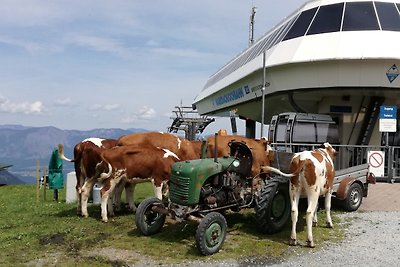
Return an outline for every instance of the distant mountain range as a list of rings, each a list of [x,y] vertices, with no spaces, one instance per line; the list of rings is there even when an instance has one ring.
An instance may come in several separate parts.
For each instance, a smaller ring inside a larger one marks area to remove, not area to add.
[[[53,149],[60,143],[64,145],[64,150],[67,157],[73,158],[73,148],[76,144],[85,139],[90,137],[109,138],[116,139],[123,135],[140,132],[145,132],[148,130],[135,128],[129,129],[95,129],[86,131],[72,130],[63,130],[53,127],[28,127],[20,125],[0,125],[0,163],[14,165],[7,170],[22,180],[27,183],[34,183],[36,172],[36,164],[37,160],[42,171],[44,166],[48,166],[48,162]],[[73,171],[73,163],[64,162],[64,172]]]

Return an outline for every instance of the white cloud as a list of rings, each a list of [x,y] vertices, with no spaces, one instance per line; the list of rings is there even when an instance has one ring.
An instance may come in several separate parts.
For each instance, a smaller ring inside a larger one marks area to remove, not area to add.
[[[89,108],[89,110],[94,111],[111,111],[119,109],[120,105],[118,104],[104,104],[106,105],[99,104],[95,104]]]
[[[84,35],[71,35],[66,37],[66,38],[70,44],[78,46],[85,47],[92,50],[100,52],[107,52],[120,55],[124,55],[129,54],[129,49],[123,46],[119,40],[112,38],[108,38],[96,36]]]
[[[52,43],[49,41],[45,43],[42,43],[30,40],[26,40],[19,38],[13,38],[4,36],[0,36],[0,43],[3,44],[10,46],[16,47],[20,49],[22,49],[32,54],[40,53],[47,52],[45,53],[52,52],[58,52],[62,51],[62,46],[59,45],[55,43]]]
[[[75,106],[78,105],[72,101],[71,98],[67,97],[68,98],[59,99],[55,101],[55,104],[58,106],[64,106],[68,107]]]
[[[156,111],[152,108],[146,107],[148,106],[143,106],[139,111],[139,118],[144,119],[150,119],[155,117],[156,113]]]
[[[129,124],[140,121],[149,120],[150,120],[156,117],[157,113],[155,110],[155,109],[145,106],[143,106],[139,111],[129,115],[121,119],[121,122],[125,124]]]
[[[39,114],[44,112],[45,108],[42,102],[41,101],[27,102],[16,103],[9,100],[1,96],[0,97],[0,111],[6,113],[14,113],[35,114]]]

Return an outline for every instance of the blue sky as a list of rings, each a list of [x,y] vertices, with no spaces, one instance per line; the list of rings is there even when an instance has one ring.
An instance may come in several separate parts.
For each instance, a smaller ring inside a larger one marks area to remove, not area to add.
[[[258,38],[302,5],[306,1],[296,0],[275,1],[225,0],[180,1],[176,0],[143,1],[101,0],[78,1],[72,0],[59,1],[49,0],[0,0],[0,124],[20,124],[28,126],[53,126],[63,129],[74,129],[85,130],[97,128],[141,128],[164,131],[171,123],[172,111],[177,104],[190,105],[201,90],[209,77],[248,45],[250,11],[253,5],[257,7],[254,38]],[[229,118],[219,118],[208,128],[210,132],[229,125]]]

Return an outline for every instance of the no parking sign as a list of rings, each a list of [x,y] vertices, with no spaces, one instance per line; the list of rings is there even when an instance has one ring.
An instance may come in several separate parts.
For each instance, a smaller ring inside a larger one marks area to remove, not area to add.
[[[385,156],[385,152],[383,151],[368,151],[367,157],[368,159],[369,167],[369,171],[372,173],[377,177],[382,177],[384,176]]]

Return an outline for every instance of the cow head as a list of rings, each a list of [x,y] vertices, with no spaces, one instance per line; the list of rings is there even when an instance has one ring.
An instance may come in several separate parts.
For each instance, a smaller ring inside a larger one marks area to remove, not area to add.
[[[324,148],[331,158],[332,159],[333,159],[336,153],[336,150],[334,149],[330,143],[327,142],[323,144],[322,147]]]

